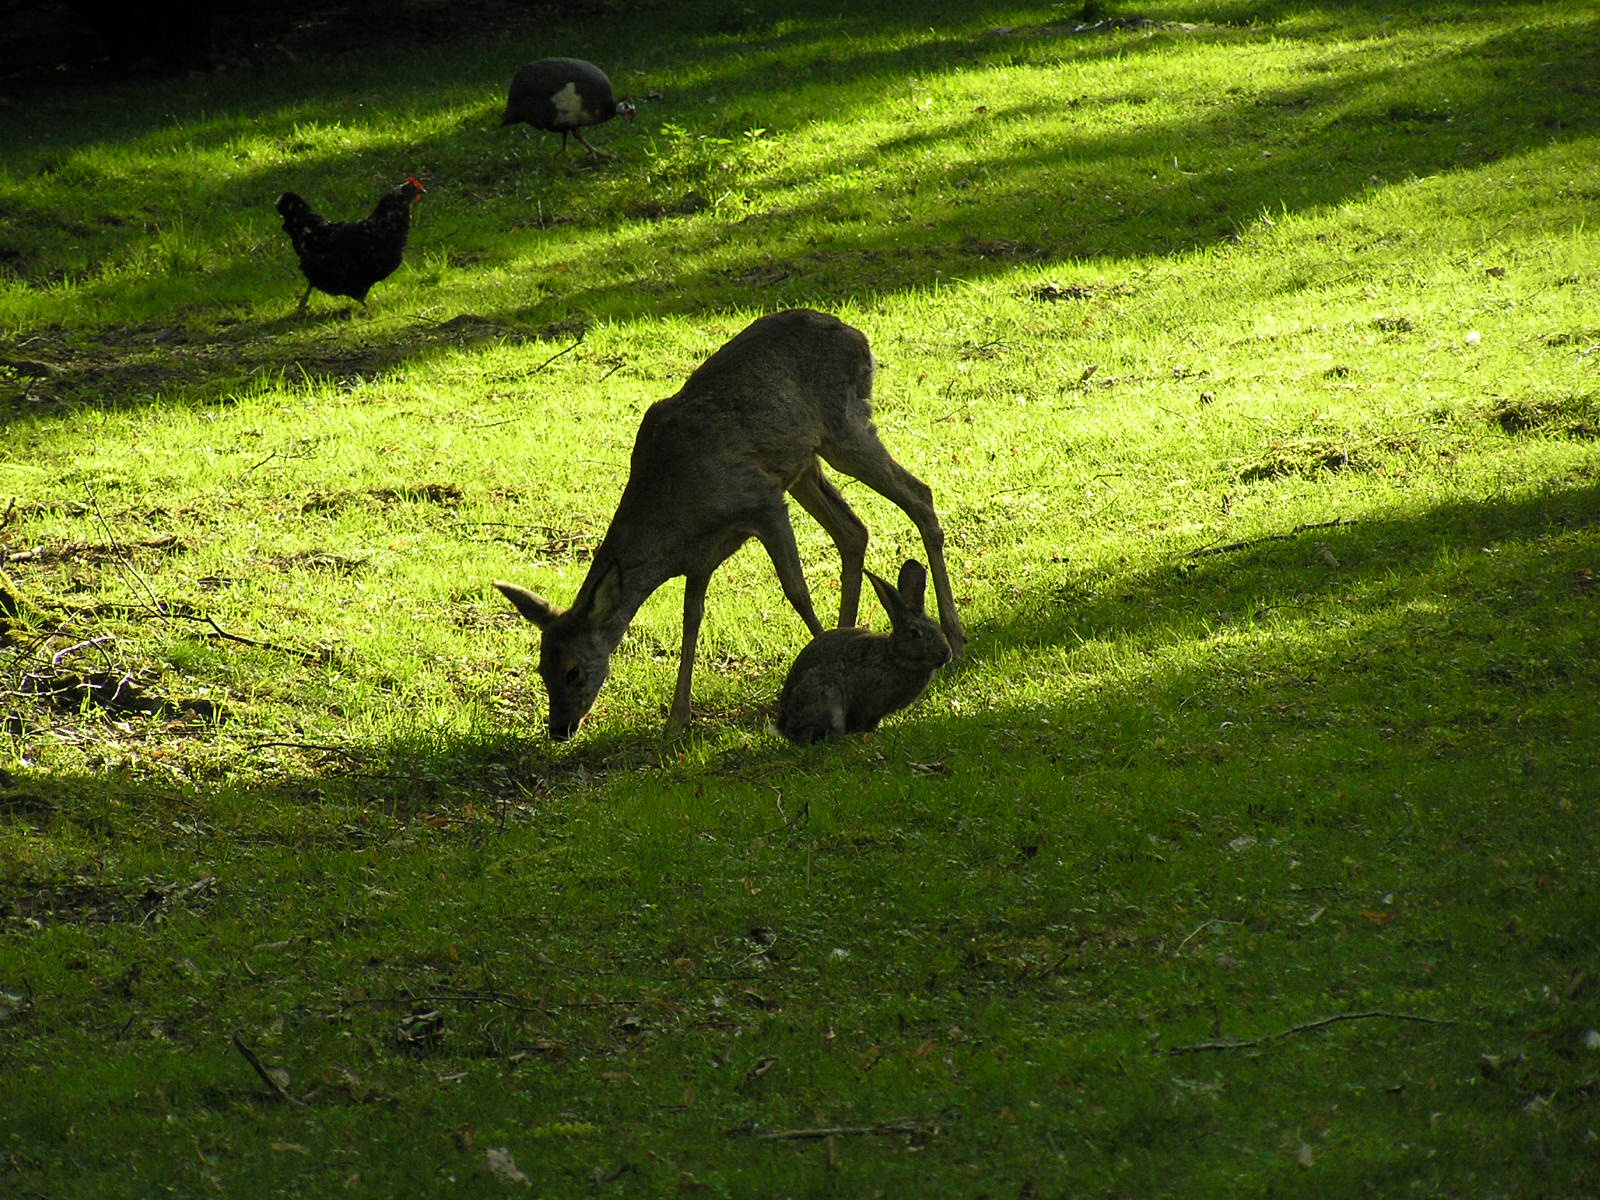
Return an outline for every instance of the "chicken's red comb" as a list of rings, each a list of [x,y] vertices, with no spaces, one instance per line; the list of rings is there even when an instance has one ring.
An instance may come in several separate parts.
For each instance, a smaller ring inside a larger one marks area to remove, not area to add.
[[[425,192],[425,188],[420,180],[414,177],[407,177],[406,183],[407,182],[415,186],[419,192]]]

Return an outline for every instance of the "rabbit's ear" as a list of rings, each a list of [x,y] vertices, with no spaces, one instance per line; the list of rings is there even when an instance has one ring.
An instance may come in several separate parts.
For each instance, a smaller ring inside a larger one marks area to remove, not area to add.
[[[901,568],[898,579],[898,590],[907,607],[913,612],[922,612],[927,578],[925,570],[921,563],[914,560],[908,560]]]
[[[908,611],[900,593],[886,581],[871,571],[865,572],[892,624],[897,627]]]

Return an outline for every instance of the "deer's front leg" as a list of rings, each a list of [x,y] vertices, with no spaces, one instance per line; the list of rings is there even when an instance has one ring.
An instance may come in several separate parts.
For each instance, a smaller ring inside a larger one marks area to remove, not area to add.
[[[691,688],[698,633],[703,618],[705,598],[709,582],[709,576],[688,575],[685,582],[682,638],[679,666],[674,696],[666,727],[667,734],[681,733],[689,725],[691,717]]]

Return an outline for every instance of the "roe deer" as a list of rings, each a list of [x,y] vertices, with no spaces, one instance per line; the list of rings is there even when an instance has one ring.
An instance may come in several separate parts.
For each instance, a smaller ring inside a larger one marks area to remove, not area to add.
[[[900,506],[918,527],[931,569],[942,628],[956,659],[966,640],[954,603],[943,554],[944,537],[928,487],[900,466],[882,445],[871,419],[872,356],[865,335],[835,317],[803,308],[762,316],[725,344],[694,371],[677,394],[652,405],[640,421],[623,496],[571,607],[564,611],[519,585],[501,581],[494,584],[542,633],[538,668],[549,696],[548,733],[557,741],[573,735],[609,674],[611,656],[642,602],[671,577],[686,576],[680,662],[666,730],[673,733],[688,725],[694,656],[709,579],[718,566],[753,535],[766,547],[787,599],[813,635],[821,633],[800,562],[784,496],[790,494],[828,532],[841,557],[840,626],[856,624],[868,530],[821,468],[818,457]]]

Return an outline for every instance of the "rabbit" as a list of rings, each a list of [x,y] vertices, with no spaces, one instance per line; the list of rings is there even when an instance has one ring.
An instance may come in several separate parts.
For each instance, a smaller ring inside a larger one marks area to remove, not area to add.
[[[798,744],[809,744],[825,738],[875,730],[883,717],[909,706],[922,694],[936,671],[951,660],[952,649],[940,627],[924,610],[926,570],[914,559],[901,566],[897,589],[871,571],[865,572],[889,616],[894,630],[885,636],[863,628],[839,628],[817,635],[796,657],[781,691],[776,726],[781,735]]]

